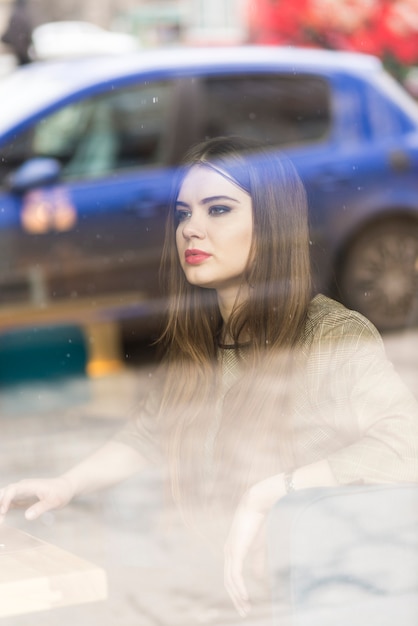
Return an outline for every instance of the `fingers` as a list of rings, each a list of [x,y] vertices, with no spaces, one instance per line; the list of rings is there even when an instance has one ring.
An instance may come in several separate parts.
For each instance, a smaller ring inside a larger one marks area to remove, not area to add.
[[[250,612],[250,603],[243,576],[244,561],[266,517],[256,509],[254,510],[245,499],[238,507],[233,520],[227,542],[225,548],[224,581],[226,589],[235,607],[240,615],[244,617]]]
[[[17,484],[12,484],[0,490],[0,521],[2,522],[4,519],[11,506],[12,501],[16,498],[17,490]]]
[[[242,573],[244,564],[231,556],[228,547],[225,552],[225,558],[224,581],[225,587],[237,611],[241,617],[246,617],[250,611],[250,603],[247,590],[244,581]]]
[[[10,508],[17,506],[25,506],[32,505],[25,511],[25,517],[30,520],[35,519],[45,512],[55,507],[55,503],[50,499],[46,499],[41,492],[39,485],[36,481],[28,480],[24,480],[16,483],[11,484],[0,490],[0,522],[3,521]],[[36,503],[32,504],[35,499]]]
[[[28,520],[34,520],[41,516],[44,513],[52,509],[56,508],[55,505],[46,501],[40,501],[35,504],[29,507],[25,512],[25,518]]]

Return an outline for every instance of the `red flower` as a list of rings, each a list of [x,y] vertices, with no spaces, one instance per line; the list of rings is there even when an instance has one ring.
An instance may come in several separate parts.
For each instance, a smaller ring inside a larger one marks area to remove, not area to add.
[[[250,41],[255,43],[311,46],[364,52],[379,56],[390,55],[400,63],[409,64],[418,63],[418,0],[252,0],[250,4],[249,23]]]

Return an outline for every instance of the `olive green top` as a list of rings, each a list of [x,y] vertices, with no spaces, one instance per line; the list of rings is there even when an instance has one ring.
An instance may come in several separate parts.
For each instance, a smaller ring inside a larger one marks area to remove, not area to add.
[[[381,337],[372,324],[361,315],[322,295],[318,295],[311,302],[304,331],[299,342],[304,370],[297,385],[294,408],[293,423],[296,434],[296,466],[303,466],[326,458],[339,484],[363,482],[418,482],[418,404],[387,358]],[[151,461],[161,460],[155,419],[158,405],[158,391],[151,393],[138,414],[116,435],[116,439],[136,448]],[[226,391],[240,376],[241,360],[235,349],[219,349],[219,356],[222,366],[223,384],[219,394],[220,405]],[[206,453],[210,455],[219,420],[219,411],[206,443]]]

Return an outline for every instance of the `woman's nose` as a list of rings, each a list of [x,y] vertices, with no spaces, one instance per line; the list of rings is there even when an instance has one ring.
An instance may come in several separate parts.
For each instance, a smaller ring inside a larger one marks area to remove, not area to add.
[[[196,216],[192,215],[189,219],[185,221],[183,227],[182,231],[183,235],[186,239],[195,238],[202,239],[205,235],[204,225],[200,219]]]

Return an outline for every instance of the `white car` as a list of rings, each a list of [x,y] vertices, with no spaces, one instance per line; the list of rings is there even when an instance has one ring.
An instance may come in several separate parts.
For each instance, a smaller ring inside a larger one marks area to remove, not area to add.
[[[43,60],[81,56],[127,53],[137,51],[141,47],[138,39],[130,34],[108,31],[92,23],[81,21],[58,21],[43,24],[35,28],[32,34],[33,42],[31,52],[32,60]]]

